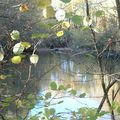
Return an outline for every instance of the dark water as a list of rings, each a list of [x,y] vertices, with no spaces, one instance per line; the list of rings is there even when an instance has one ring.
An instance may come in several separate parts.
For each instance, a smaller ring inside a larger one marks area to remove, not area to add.
[[[81,107],[91,107],[96,108],[98,107],[103,95],[102,87],[101,86],[100,77],[97,64],[95,57],[89,56],[91,55],[83,56],[74,56],[66,54],[46,53],[41,53],[43,54],[39,54],[39,58],[40,58],[38,63],[36,66],[32,65],[30,80],[28,85],[27,86],[27,92],[32,93],[36,92],[38,96],[40,95],[42,91],[47,90],[49,89],[49,85],[51,81],[55,81],[59,84],[70,85],[71,88],[78,90],[78,92],[82,93],[86,93],[86,97],[84,98],[78,99],[76,100],[72,98],[64,98],[64,103],[60,105],[55,106],[55,107],[58,113],[59,112],[66,111],[66,108],[71,110],[75,110]],[[0,83],[1,81],[0,95],[15,95],[21,92],[25,83],[25,82],[28,78],[30,64],[27,59],[19,65],[13,65],[9,64],[1,67],[0,72],[0,74],[4,74],[8,76],[5,80],[1,80]],[[109,59],[104,61],[104,65],[103,66],[105,73],[112,73],[119,72],[119,63],[120,65],[119,59]],[[30,111],[29,115],[34,115],[38,113],[40,111],[39,106],[41,105],[39,101],[38,100],[34,108]],[[111,116],[107,115],[100,119],[105,120],[110,120],[110,117]],[[106,103],[103,107],[104,110],[108,110],[108,107]],[[9,111],[15,111],[15,108],[10,108]],[[105,77],[106,81],[110,78],[106,75]],[[116,100],[117,101],[119,102],[120,98],[119,95]],[[119,86],[117,85],[114,87],[116,88]]]

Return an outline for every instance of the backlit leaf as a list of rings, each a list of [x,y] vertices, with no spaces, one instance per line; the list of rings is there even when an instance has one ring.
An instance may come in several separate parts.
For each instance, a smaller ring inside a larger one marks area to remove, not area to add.
[[[20,32],[16,30],[13,30],[10,34],[10,35],[13,41],[14,40],[18,40],[20,37]]]
[[[1,74],[0,76],[0,80],[5,80],[7,77],[7,75]]]
[[[64,35],[64,31],[58,31],[56,34],[57,37],[60,37]]]
[[[26,49],[30,48],[31,46],[32,45],[28,42],[21,42],[21,45]]]
[[[4,53],[0,52],[0,60],[1,62],[4,58]]]
[[[49,6],[43,10],[43,14],[44,18],[49,18],[54,17],[55,13],[55,12],[52,6]]]
[[[36,54],[32,54],[30,57],[30,62],[33,64],[37,64],[39,59],[39,56]]]
[[[21,63],[21,57],[19,56],[14,56],[11,60],[12,63],[17,64]]]
[[[53,0],[37,0],[38,2],[38,6],[42,8],[46,8],[46,7],[50,6],[50,5],[52,1]]]
[[[55,16],[58,21],[61,21],[65,19],[65,14],[66,14],[64,10],[62,9],[60,9],[56,11]]]
[[[19,54],[23,53],[24,49],[24,46],[20,43],[22,42],[15,44],[13,48],[13,53],[15,54]]]

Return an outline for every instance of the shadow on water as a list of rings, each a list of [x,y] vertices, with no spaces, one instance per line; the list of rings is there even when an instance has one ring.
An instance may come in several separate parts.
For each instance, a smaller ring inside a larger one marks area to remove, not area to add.
[[[39,62],[36,66],[32,65],[31,78],[29,79],[31,79],[25,90],[28,93],[37,93],[37,97],[38,96],[43,92],[41,91],[47,90],[49,89],[49,85],[51,81],[55,81],[59,84],[69,85],[72,88],[78,90],[78,92],[82,93],[86,93],[86,97],[84,98],[78,99],[77,101],[72,98],[62,98],[60,99],[64,99],[64,103],[60,105],[56,105],[55,107],[58,112],[66,111],[66,108],[72,110],[79,109],[77,108],[84,107],[91,107],[96,108],[98,107],[103,95],[103,93],[100,81],[100,76],[98,70],[97,63],[94,57],[87,56],[71,57],[71,55],[50,54],[44,53],[46,54],[39,54],[40,58]],[[1,98],[5,95],[12,95],[14,96],[21,92],[25,83],[28,78],[30,62],[29,64],[28,60],[23,62],[19,65],[8,65],[2,66],[2,69],[0,70],[0,74],[4,74],[9,76],[4,80],[0,81],[1,83],[0,94]],[[120,62],[119,60],[107,59],[108,60],[104,60],[103,64],[104,68],[104,72],[109,74],[114,73],[119,71],[119,66]],[[34,107],[30,112],[31,115],[34,115],[38,113],[42,109],[38,109],[41,105],[40,101],[37,101],[35,106]],[[9,113],[8,111],[12,112],[14,116],[15,106],[11,105],[8,110],[7,112],[7,108],[4,112]],[[103,120],[109,120],[111,116],[103,116],[106,117],[101,119]],[[107,103],[105,103],[103,108],[104,110],[108,110]],[[111,79],[107,76],[104,76],[106,80]],[[116,98],[116,100],[120,103],[119,101],[120,97]],[[118,88],[118,85],[114,86]]]

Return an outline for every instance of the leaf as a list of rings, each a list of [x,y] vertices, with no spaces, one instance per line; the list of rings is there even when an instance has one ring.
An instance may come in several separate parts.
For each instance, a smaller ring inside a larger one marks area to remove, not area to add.
[[[18,40],[20,37],[20,32],[16,30],[13,30],[10,34],[10,35],[13,41],[14,40]]]
[[[120,113],[120,105],[117,109],[117,112]]]
[[[100,10],[98,10],[97,12],[96,10],[95,16],[97,17],[101,17],[103,15],[104,11]]]
[[[68,3],[72,0],[60,0],[65,3]]]
[[[69,92],[73,95],[76,95],[77,91],[73,89]]]
[[[54,108],[50,108],[50,115],[54,115],[55,113],[55,109]]]
[[[42,39],[50,37],[49,36],[49,34],[45,34],[39,33],[38,34],[36,33],[34,34],[32,34],[31,39],[41,38]]]
[[[44,109],[45,115],[47,118],[50,116],[50,110],[47,108]]]
[[[47,99],[51,98],[51,92],[49,92],[45,94],[45,98]]]
[[[86,96],[86,93],[81,93],[83,94],[79,94],[81,95],[78,97],[83,98]]]
[[[62,101],[60,101],[56,104],[60,104],[64,102],[63,99]]]
[[[30,57],[30,62],[33,64],[37,64],[39,59],[39,56],[36,54],[32,54]]]
[[[15,104],[17,105],[17,109],[18,108],[22,107],[22,101],[18,99],[15,101]]]
[[[64,85],[59,85],[58,90],[64,90],[65,89]]]
[[[27,96],[27,100],[28,99],[30,100],[34,98],[34,95],[30,94]]]
[[[48,18],[47,19],[55,16],[55,12],[52,6],[48,6],[47,8],[43,10],[43,14],[44,18]]]
[[[68,29],[70,27],[70,23],[65,21],[63,22],[62,23],[62,27],[66,29]]]
[[[7,77],[7,75],[1,74],[0,76],[0,80],[5,80]]]
[[[38,6],[42,8],[46,8],[46,7],[50,6],[50,5],[52,1],[53,0],[38,0]]]
[[[39,96],[38,99],[40,100],[44,100],[43,96]]]
[[[84,17],[83,21],[83,25],[87,27],[91,25],[92,25],[92,19],[91,19],[88,17]]]
[[[13,53],[15,54],[19,54],[23,53],[24,49],[24,46],[20,43],[22,42],[15,44],[13,48]]]
[[[55,18],[59,21],[61,21],[65,19],[65,15],[66,15],[65,11],[62,9],[58,9],[60,10],[57,10],[55,14]]]
[[[15,64],[17,64],[21,63],[21,57],[19,56],[13,56],[15,57],[11,58],[11,62]]]
[[[29,8],[27,4],[21,4],[19,8],[20,13],[21,12],[25,12],[29,11]]]
[[[1,105],[4,107],[8,107],[10,104],[5,102]]]
[[[83,20],[84,19],[80,16],[76,15],[72,17],[72,22],[77,25],[81,25],[80,24]]]
[[[50,86],[51,88],[51,90],[57,90],[57,84],[55,82],[51,82]]]
[[[4,58],[4,53],[0,52],[0,60],[1,62]]]
[[[57,37],[60,37],[64,35],[64,31],[58,31],[56,34]]]
[[[101,111],[98,116],[102,117],[103,116],[106,114],[107,114],[109,113],[105,111]]]
[[[113,101],[111,106],[112,110],[116,109],[117,105],[114,101]]]
[[[28,42],[21,42],[21,45],[26,49],[30,48],[31,46],[32,45]]]

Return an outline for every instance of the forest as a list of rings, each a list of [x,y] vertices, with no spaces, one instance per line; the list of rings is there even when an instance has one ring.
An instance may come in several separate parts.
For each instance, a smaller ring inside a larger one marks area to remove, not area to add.
[[[120,120],[120,0],[0,0],[0,120]]]

